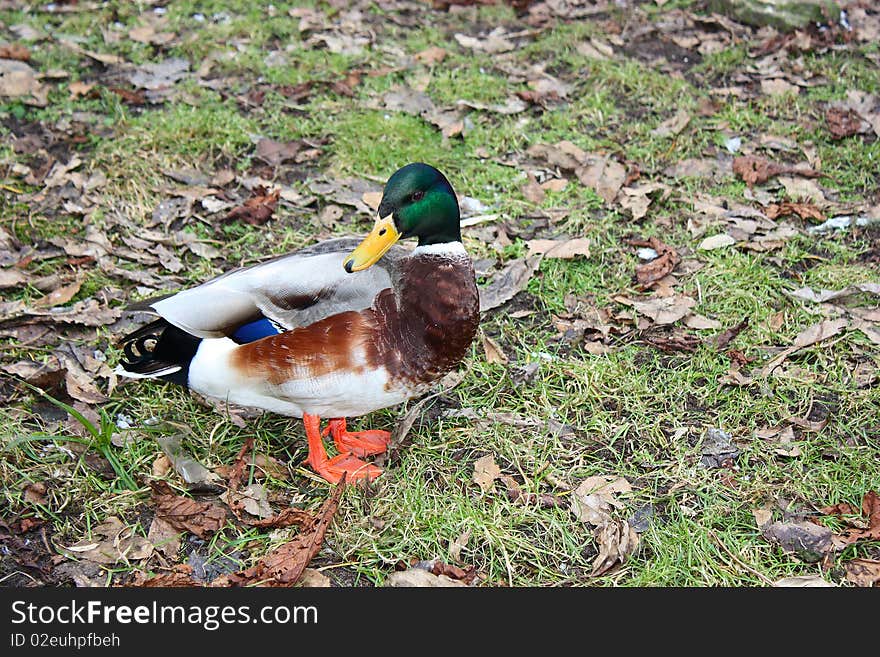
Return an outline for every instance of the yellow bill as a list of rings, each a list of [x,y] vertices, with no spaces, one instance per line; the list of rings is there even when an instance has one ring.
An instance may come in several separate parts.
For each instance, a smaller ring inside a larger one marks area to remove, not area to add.
[[[351,254],[346,259],[343,264],[345,269],[349,273],[365,269],[376,263],[391,247],[395,243],[401,238],[395,226],[392,215],[382,218],[378,218],[371,232]]]

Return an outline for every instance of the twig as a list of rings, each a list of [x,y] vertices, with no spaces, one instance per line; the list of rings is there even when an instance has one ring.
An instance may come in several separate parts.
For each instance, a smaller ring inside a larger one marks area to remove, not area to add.
[[[758,571],[741,561],[720,539],[711,529],[708,532],[710,536],[731,558],[739,566],[754,575],[766,585],[772,586],[774,582]]]

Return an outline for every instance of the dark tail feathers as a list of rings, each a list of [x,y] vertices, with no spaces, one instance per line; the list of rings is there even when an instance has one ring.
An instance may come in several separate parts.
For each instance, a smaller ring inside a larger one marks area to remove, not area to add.
[[[163,319],[159,319],[136,330],[122,338],[120,345],[124,352],[126,360],[120,362],[121,368],[132,375],[149,378],[156,378],[187,387],[189,366],[197,351],[201,339],[186,332],[172,325]]]

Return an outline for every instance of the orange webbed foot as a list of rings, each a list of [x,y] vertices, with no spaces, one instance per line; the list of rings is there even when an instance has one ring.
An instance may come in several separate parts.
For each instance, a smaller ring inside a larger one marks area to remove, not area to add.
[[[374,465],[365,462],[359,459],[346,447],[340,448],[341,454],[329,459],[323,443],[319,417],[310,415],[304,413],[303,418],[308,441],[309,453],[306,461],[316,473],[332,484],[337,484],[345,474],[347,481],[367,480],[372,481],[382,473],[381,469]],[[333,432],[333,423],[339,421],[331,419],[331,424],[324,433]],[[342,427],[344,432],[344,420],[342,420]]]
[[[372,481],[382,473],[381,469],[374,465],[364,462],[350,453],[344,453],[327,460],[321,464],[312,466],[316,473],[332,484],[338,483],[345,474],[348,482],[362,480]]]
[[[387,449],[391,439],[391,432],[380,430],[369,430],[357,432],[349,432],[346,428],[346,421],[343,417],[330,420],[321,435],[332,434],[334,442],[340,453],[348,452],[361,457],[384,453]]]

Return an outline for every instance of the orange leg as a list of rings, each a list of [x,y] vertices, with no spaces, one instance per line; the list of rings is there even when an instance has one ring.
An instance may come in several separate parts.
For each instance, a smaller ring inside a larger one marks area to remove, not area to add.
[[[304,414],[303,420],[308,441],[308,453],[307,462],[314,471],[329,482],[335,484],[339,482],[343,474],[347,474],[347,481],[365,479],[372,480],[381,474],[381,470],[374,465],[366,463],[357,458],[349,451],[343,451],[337,456],[329,459],[323,443],[320,425],[320,418],[314,415]]]
[[[355,455],[360,457],[382,453],[386,451],[391,438],[390,432],[379,430],[370,430],[358,432],[349,432],[346,428],[346,420],[342,418],[329,419],[327,427],[322,432],[323,437],[331,433],[335,444],[340,453],[350,452]]]

